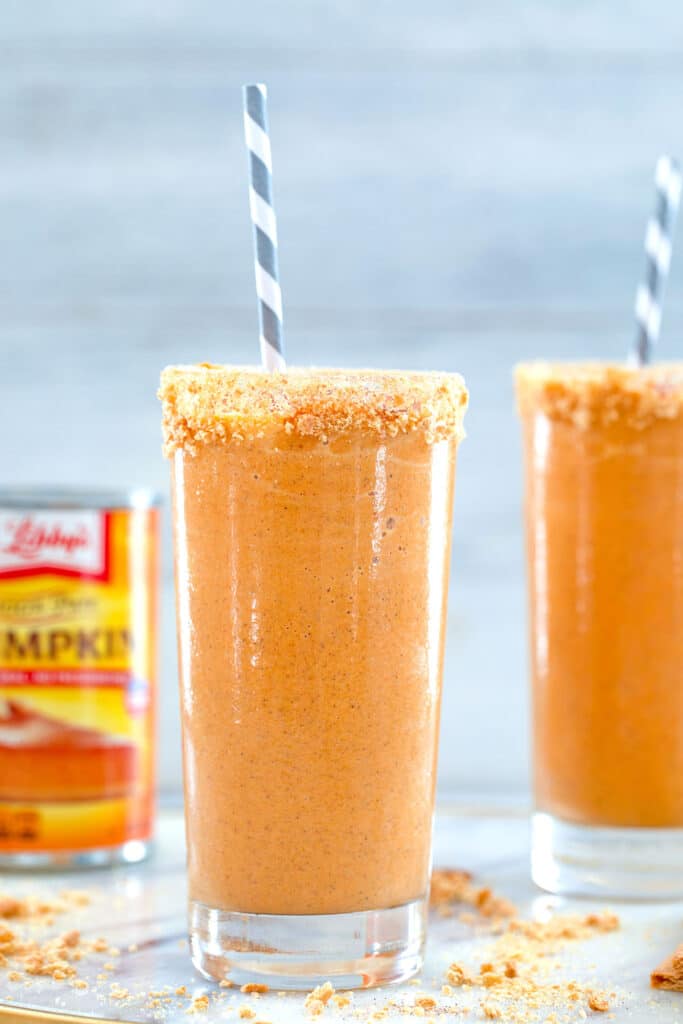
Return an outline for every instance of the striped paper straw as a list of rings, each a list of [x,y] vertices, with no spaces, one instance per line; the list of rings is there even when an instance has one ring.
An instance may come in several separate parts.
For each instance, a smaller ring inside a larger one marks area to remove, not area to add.
[[[285,369],[282,315],[282,301],[279,277],[276,221],[272,193],[272,163],[267,114],[267,92],[264,84],[251,84],[243,87],[245,137],[248,151],[250,184],[249,192],[254,241],[256,285],[259,315],[261,357],[264,368],[270,372]]]
[[[646,267],[644,279],[637,291],[635,309],[637,325],[637,331],[634,355],[638,365],[645,365],[651,361],[654,347],[658,338],[661,324],[663,295],[671,260],[674,227],[681,193],[681,172],[677,162],[667,156],[661,156],[657,162],[655,174],[656,204],[654,213],[648,221],[645,239]]]

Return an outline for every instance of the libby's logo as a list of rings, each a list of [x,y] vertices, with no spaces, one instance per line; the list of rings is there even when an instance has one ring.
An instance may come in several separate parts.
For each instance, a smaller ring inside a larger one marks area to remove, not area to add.
[[[65,532],[59,523],[46,527],[38,523],[29,515],[15,523],[7,523],[7,528],[12,534],[10,542],[2,549],[3,553],[18,556],[23,559],[30,560],[38,559],[47,552],[56,551],[69,555],[80,548],[88,547],[88,533],[82,525],[76,532]]]
[[[37,511],[8,511],[0,511],[0,577],[30,575],[49,572],[55,575],[104,579],[107,575],[107,549],[108,517],[106,513],[65,510],[57,512]]]

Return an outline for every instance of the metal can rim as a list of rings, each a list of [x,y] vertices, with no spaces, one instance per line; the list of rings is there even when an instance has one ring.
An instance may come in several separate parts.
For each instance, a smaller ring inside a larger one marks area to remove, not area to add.
[[[95,510],[133,509],[142,510],[157,507],[163,502],[159,493],[147,488],[116,489],[43,486],[30,486],[10,487],[0,487],[0,508],[20,509]]]

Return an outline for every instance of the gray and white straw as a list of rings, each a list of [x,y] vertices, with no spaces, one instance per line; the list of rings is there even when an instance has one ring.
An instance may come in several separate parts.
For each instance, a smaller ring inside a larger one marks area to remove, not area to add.
[[[279,279],[277,233],[272,191],[272,163],[267,114],[267,92],[264,84],[250,84],[243,87],[245,137],[248,151],[250,208],[254,239],[256,285],[259,315],[261,357],[264,368],[270,372],[285,369],[283,330],[282,300]]]
[[[648,221],[645,239],[646,263],[644,279],[637,291],[635,308],[637,327],[634,357],[637,364],[644,365],[651,361],[654,347],[658,339],[661,323],[663,295],[671,260],[674,229],[681,191],[681,173],[678,163],[667,156],[661,156],[657,162],[655,174],[656,204],[654,213]]]

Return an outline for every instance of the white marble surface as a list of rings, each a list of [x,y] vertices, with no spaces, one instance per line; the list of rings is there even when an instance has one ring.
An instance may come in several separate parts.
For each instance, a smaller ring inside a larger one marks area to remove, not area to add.
[[[188,998],[175,998],[164,1011],[148,1007],[148,991],[185,985],[191,995],[209,994],[209,1010],[196,1016],[203,1021],[239,1020],[238,1009],[247,1004],[256,1010],[256,1020],[282,1024],[306,1019],[301,995],[255,997],[230,993],[204,981],[191,967],[185,939],[185,888],[183,827],[179,811],[161,815],[156,854],[145,866],[72,875],[0,876],[0,890],[53,892],[76,887],[91,890],[94,902],[68,925],[81,928],[85,938],[103,935],[122,950],[110,979],[130,991],[130,998],[122,1002],[109,998],[110,981],[97,983],[94,977],[111,956],[102,955],[97,965],[84,961],[78,973],[93,983],[87,991],[74,990],[63,983],[37,978],[29,988],[0,974],[0,1021],[11,1018],[11,1009],[17,1005],[100,1016],[104,1019],[136,1021],[187,1021]],[[609,1018],[630,1023],[676,1021],[683,1010],[683,996],[652,992],[648,986],[649,970],[683,938],[683,903],[611,905],[621,915],[621,931],[574,944],[561,954],[563,975],[617,992]],[[549,908],[584,912],[599,908],[599,902],[559,901],[539,893],[528,880],[528,820],[521,809],[445,806],[437,818],[435,853],[436,865],[468,867],[477,877],[517,903],[523,915],[544,915]],[[454,918],[432,920],[427,957],[420,984],[353,994],[349,1010],[328,1009],[323,1019],[356,1020],[359,1007],[370,1013],[383,1005],[389,995],[410,1005],[419,993],[438,995],[447,965],[455,959],[476,965],[485,959],[490,937],[476,933],[472,926]],[[471,1007],[466,1020],[482,1020],[478,990],[460,991],[449,1001],[453,1008]],[[578,1005],[575,1017],[559,1015],[560,1021],[582,1020]],[[68,924],[62,918],[55,926],[61,932]]]

